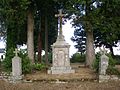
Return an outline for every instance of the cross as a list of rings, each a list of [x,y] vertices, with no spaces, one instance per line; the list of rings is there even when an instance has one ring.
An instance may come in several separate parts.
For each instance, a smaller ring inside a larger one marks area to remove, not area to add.
[[[15,50],[13,53],[15,53],[15,57],[16,55],[17,57],[19,52],[16,47]]]
[[[101,55],[105,55],[107,52],[105,49],[104,45],[103,47],[103,51],[99,46],[100,53]]]
[[[103,47],[103,54],[105,55],[107,52],[105,49],[104,45]]]
[[[62,35],[62,18],[67,15],[63,14],[62,13],[62,9],[60,9],[59,12],[59,14],[55,14],[55,17],[59,17],[60,21],[60,29],[59,27],[60,31],[59,29],[59,35]]]

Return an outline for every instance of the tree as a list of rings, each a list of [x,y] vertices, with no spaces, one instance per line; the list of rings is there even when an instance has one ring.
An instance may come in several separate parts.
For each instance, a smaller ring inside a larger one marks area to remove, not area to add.
[[[75,15],[75,17],[73,17],[74,27],[75,27],[77,28],[82,26],[85,31],[86,35],[86,65],[90,67],[92,67],[93,60],[95,59],[94,43],[93,33],[92,24],[92,17],[91,13],[94,11],[93,7],[94,9],[93,5],[94,1],[93,2],[90,0],[81,0],[77,1],[77,0],[74,2],[73,8],[73,12]]]
[[[57,34],[57,18],[56,20],[54,16],[57,9],[55,3],[53,0],[44,1],[40,0],[19,0],[21,1],[13,0],[15,1],[11,0],[7,1],[8,0],[3,0],[0,3],[2,9],[0,9],[1,10],[3,19],[0,20],[4,20],[7,32],[7,40],[6,38],[7,43],[7,47],[8,49],[12,47],[15,48],[19,43],[19,45],[26,44],[27,41],[28,51],[28,55],[31,60],[32,64],[34,62],[33,57],[34,59],[34,46],[33,37],[35,41],[35,51],[37,46],[38,41],[37,43],[36,41],[36,35],[37,37],[38,39],[38,31],[41,38],[39,44],[41,41],[41,47],[38,49],[44,50],[45,48],[45,43],[44,39],[45,35],[45,28],[48,29],[48,51],[50,51],[51,50],[50,45],[54,42],[55,42]],[[38,14],[39,11],[39,17],[37,20],[36,17]],[[48,27],[45,27],[46,22],[47,20]],[[46,21],[45,20],[45,16],[48,17]],[[49,11],[52,10],[53,12]],[[44,18],[39,18],[42,17]],[[35,24],[34,22],[35,19]],[[35,37],[32,36],[34,36],[35,34]],[[40,27],[38,27],[39,25]],[[28,35],[28,39],[27,37]],[[41,23],[41,26],[40,25]]]
[[[19,43],[20,45],[24,43],[26,43],[26,36],[27,36],[28,56],[32,61],[31,61],[33,64],[34,60],[34,50],[33,35],[33,30],[34,20],[33,9],[35,8],[31,7],[35,4],[31,1],[25,0],[18,1],[16,0],[12,1],[14,0],[5,1],[7,0],[2,0],[3,10],[4,10],[2,15],[3,15],[6,21],[5,21],[7,28],[7,50],[11,48],[16,48]],[[27,23],[28,27],[27,27],[28,29],[26,32],[26,28],[26,21],[28,21]],[[28,34],[26,33],[27,32],[28,32]],[[28,15],[28,19],[27,17]]]
[[[45,31],[45,57],[46,65],[48,65],[49,64],[48,59],[48,22],[47,24],[48,20],[47,22],[47,15],[45,18],[45,26],[46,24]]]
[[[120,27],[119,23],[120,21],[120,13],[118,12],[120,8],[120,1],[118,0],[101,0],[102,3],[101,4],[100,8],[98,12],[99,17],[99,21],[97,17],[97,26],[96,24],[98,31],[99,29],[101,34],[102,40],[101,38],[102,42],[100,43],[99,44],[99,45],[103,44],[104,46],[105,44],[106,48],[109,48],[112,54],[113,57],[114,55],[113,50],[113,46],[117,46],[116,45],[120,39],[119,29]]]
[[[103,45],[107,47],[105,48],[109,48],[113,56],[113,48],[111,47],[116,46],[117,43],[120,39],[119,31],[119,27],[120,17],[119,19],[120,14],[118,12],[120,8],[120,2],[119,0],[113,1],[115,0],[101,0],[101,2],[96,0],[94,3],[97,4],[94,7],[91,11],[91,21],[94,37],[94,42],[96,47],[99,47]],[[78,36],[74,36],[74,41],[75,39],[77,43],[79,42],[77,37],[78,37],[82,36],[78,33],[80,33],[82,29],[77,28],[82,26],[80,25],[82,24],[78,24],[81,23],[79,19],[74,25],[77,27],[75,31],[75,35],[76,35]],[[81,5],[78,5],[80,9],[82,12],[81,8],[82,9]],[[83,39],[82,41],[84,41]],[[78,47],[80,47],[79,45]],[[82,21],[82,18],[81,19]]]
[[[38,38],[38,46],[37,44],[38,48],[37,46],[38,56],[38,61],[41,62],[41,53],[43,49],[44,51],[45,49],[46,51],[48,46],[48,49],[49,52],[51,49],[51,43],[52,45],[54,41],[55,42],[57,34],[57,30],[56,29],[57,23],[56,23],[57,21],[54,16],[56,11],[55,2],[53,0],[43,1],[36,0],[37,8],[37,16],[39,20],[38,22],[35,22],[39,24],[37,26],[39,27],[35,28],[39,30],[37,30],[38,36],[37,34]],[[48,45],[46,48],[46,49],[45,48],[45,44],[46,46],[47,44],[44,43],[47,42],[47,40],[45,40],[45,36],[47,36],[46,33],[48,33],[48,41]],[[49,32],[44,32],[47,31]]]
[[[32,11],[30,10],[28,10],[28,14],[27,27],[28,25],[27,30],[27,46],[28,56],[32,63],[34,63],[34,41],[33,43],[34,35],[33,37],[34,33],[34,16]]]
[[[22,0],[18,2],[19,1],[13,0],[15,1],[11,0],[2,0],[0,3],[1,8],[0,10],[1,16],[5,26],[5,27],[4,31],[5,29],[7,40],[6,38],[7,45],[6,50],[11,49],[9,48],[14,48],[18,45],[16,44],[20,44],[20,45],[26,42],[26,37],[20,37],[23,35],[25,36],[25,33],[23,33],[27,30],[25,30],[26,28],[26,24],[25,22],[26,18],[26,14],[25,12],[27,8],[28,3],[29,4],[27,0]]]

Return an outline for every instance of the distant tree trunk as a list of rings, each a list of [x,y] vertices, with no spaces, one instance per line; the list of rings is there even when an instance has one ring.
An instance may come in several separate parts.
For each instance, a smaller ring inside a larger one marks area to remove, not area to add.
[[[47,66],[49,64],[48,59],[48,27],[47,20],[47,16],[45,16],[45,61]]]
[[[27,46],[28,56],[31,61],[32,65],[34,62],[34,40],[33,42],[34,35],[33,37],[34,33],[34,16],[31,10],[28,10],[28,14],[27,25]]]
[[[91,32],[87,31],[86,34],[86,66],[88,66],[92,68],[92,65],[95,58],[95,54],[94,45],[93,39],[94,41],[93,36],[93,32]]]
[[[38,39],[38,62],[41,63],[42,61],[41,60],[42,48],[42,43],[41,32],[39,32]]]
[[[38,62],[41,63],[42,61],[41,57],[42,51],[42,34],[44,34],[45,28],[45,15],[41,13],[41,17],[40,28],[38,39]]]
[[[114,57],[114,54],[112,45],[109,45],[109,47],[112,57]]]

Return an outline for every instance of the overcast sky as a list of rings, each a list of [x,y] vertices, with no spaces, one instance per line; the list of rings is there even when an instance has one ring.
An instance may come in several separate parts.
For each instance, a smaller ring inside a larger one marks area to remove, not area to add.
[[[67,21],[67,24],[66,22],[64,26],[63,24],[63,34],[65,37],[66,42],[70,44],[71,45],[70,48],[70,56],[76,52],[77,52],[77,49],[74,48],[75,43],[72,42],[70,38],[73,36],[74,30],[74,29],[70,23],[72,21]]]
[[[5,43],[2,42],[4,41],[0,41],[0,48],[5,48]]]

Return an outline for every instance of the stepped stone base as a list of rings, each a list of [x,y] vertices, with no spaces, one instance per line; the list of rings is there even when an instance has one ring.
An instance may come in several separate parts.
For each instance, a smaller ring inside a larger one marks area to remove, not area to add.
[[[52,69],[48,70],[48,74],[64,74],[75,73],[75,70],[72,70],[71,67],[52,67],[50,68]]]
[[[6,81],[10,83],[14,83],[21,82],[24,76],[25,75],[19,75],[13,76],[12,73],[2,72],[0,74],[0,80],[2,80]]]
[[[12,76],[8,77],[8,81],[11,83],[14,83],[21,82],[21,81],[23,77],[23,75],[19,75],[21,76]]]
[[[103,82],[114,81],[120,80],[118,77],[119,76],[113,75],[99,75],[99,83]]]

